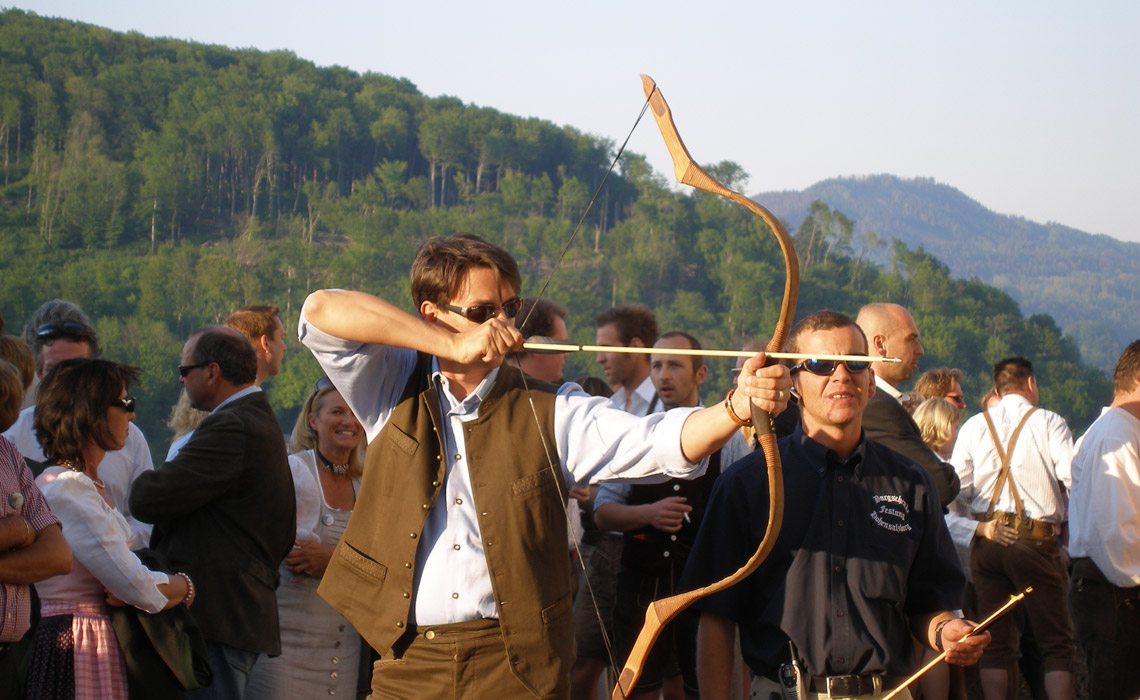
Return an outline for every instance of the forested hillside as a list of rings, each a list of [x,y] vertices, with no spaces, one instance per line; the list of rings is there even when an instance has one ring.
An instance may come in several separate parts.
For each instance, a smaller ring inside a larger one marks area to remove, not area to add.
[[[859,246],[878,262],[889,261],[889,249],[881,243],[894,239],[925,250],[948,263],[953,275],[978,278],[1010,292],[1027,313],[1048,313],[1054,317],[1065,332],[1074,336],[1088,362],[1110,372],[1124,346],[1140,336],[1140,319],[1135,312],[1140,301],[1140,245],[1080,231],[1054,223],[1042,225],[1019,217],[995,214],[955,188],[926,179],[902,179],[888,175],[828,179],[799,192],[785,192],[756,195],[777,215],[799,221],[817,199],[857,220],[854,234]]]
[[[261,53],[118,33],[87,25],[11,11],[0,13],[0,142],[4,146],[0,194],[0,309],[12,330],[46,298],[75,300],[95,319],[109,357],[145,368],[138,419],[156,452],[164,453],[169,438],[161,423],[178,394],[176,368],[182,341],[193,328],[223,319],[233,308],[252,303],[279,303],[291,346],[283,373],[265,387],[286,431],[320,371],[294,339],[298,309],[309,290],[330,286],[363,289],[410,307],[406,278],[413,251],[428,235],[470,231],[504,246],[518,257],[524,273],[524,294],[536,294],[608,166],[613,144],[565,126],[508,115],[450,97],[426,97],[408,80],[316,66],[287,52]],[[674,193],[638,154],[626,154],[556,273],[546,295],[571,308],[570,335],[581,343],[593,340],[592,316],[613,303],[641,301],[656,309],[662,329],[694,332],[709,347],[733,347],[774,327],[783,283],[783,264],[774,237],[747,211],[711,195]],[[869,300],[897,301],[913,309],[928,351],[922,367],[953,365],[965,369],[969,394],[982,394],[992,362],[1011,354],[1026,354],[1039,366],[1044,404],[1069,418],[1075,428],[1089,424],[1111,391],[1104,374],[1081,363],[1077,348],[1048,316],[1023,317],[1011,296],[978,281],[955,279],[944,262],[900,244],[891,245],[889,268],[873,265],[853,238],[855,223],[837,209],[818,203],[802,221],[791,221],[803,267],[799,316],[824,307],[852,313]],[[710,167],[723,182],[742,190],[748,175],[727,161]],[[727,365],[717,365],[704,396],[716,401],[731,380]],[[570,361],[566,375],[598,374],[591,356]]]

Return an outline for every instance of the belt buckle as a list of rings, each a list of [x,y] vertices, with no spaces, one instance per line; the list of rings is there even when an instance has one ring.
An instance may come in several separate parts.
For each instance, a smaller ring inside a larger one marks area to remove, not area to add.
[[[882,675],[875,674],[870,676],[872,691],[867,692],[863,684],[865,677],[856,675],[838,676],[830,676],[826,678],[827,686],[827,696],[829,700],[833,698],[846,698],[867,695],[876,695],[882,692]],[[835,687],[842,684],[843,688],[837,692],[841,694],[833,694]]]

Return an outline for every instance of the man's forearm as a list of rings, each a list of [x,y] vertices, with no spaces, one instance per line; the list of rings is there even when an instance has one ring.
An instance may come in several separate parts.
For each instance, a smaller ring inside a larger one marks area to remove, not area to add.
[[[71,569],[72,561],[71,551],[64,539],[59,525],[53,524],[36,533],[36,538],[33,543],[23,548],[0,553],[0,583],[23,585],[33,584],[51,577],[68,573]]]
[[[0,518],[0,551],[26,547],[35,541],[35,533],[30,524],[23,516],[17,513]]]
[[[380,298],[360,292],[341,290],[318,290],[308,297],[303,308],[304,317],[316,327],[328,334],[350,341],[411,349],[437,355],[445,355],[450,334]]]
[[[702,700],[728,700],[731,690],[733,656],[735,649],[735,623],[730,619],[707,613],[701,613],[697,641],[697,670]]]

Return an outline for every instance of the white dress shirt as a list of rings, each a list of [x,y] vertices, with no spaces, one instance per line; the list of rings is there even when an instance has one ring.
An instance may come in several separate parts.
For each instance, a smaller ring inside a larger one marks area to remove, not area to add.
[[[131,515],[128,502],[131,486],[139,474],[153,469],[153,463],[147,442],[141,430],[131,421],[126,442],[121,450],[107,452],[99,465],[100,478],[105,484],[105,490],[115,507],[126,520],[134,537],[135,548],[148,546],[152,529],[152,525],[135,520]],[[26,458],[41,462],[46,459],[34,432],[34,406],[22,410],[17,421],[2,435],[16,445],[20,453]]]
[[[1124,409],[1109,406],[1077,443],[1072,465],[1073,481],[1070,504],[1070,553],[1075,557],[1088,556],[1109,582],[1120,587],[1134,587],[1140,585],[1140,420]]]
[[[433,359],[431,380],[436,384],[443,424],[442,436],[446,470],[443,491],[427,517],[417,550],[413,607],[416,625],[443,624],[483,618],[498,618],[472,494],[470,473],[466,465],[463,423],[477,418],[480,401],[490,392],[499,370],[494,368],[470,394],[460,401],[451,392],[447,378],[438,371],[438,360]],[[566,484],[588,484],[616,478],[636,479],[651,482],[703,473],[707,460],[694,464],[685,459],[680,447],[680,431],[689,414],[699,409],[681,409],[640,418],[612,407],[607,399],[589,396],[575,383],[562,384],[554,400],[554,447]],[[303,313],[298,322],[298,338],[308,347],[363,426],[371,443],[376,439],[396,407],[418,358],[413,350],[345,341],[310,325]]]
[[[1028,420],[1019,436],[1012,455],[1010,475],[1015,482],[1028,518],[1059,524],[1065,520],[1065,508],[1060,486],[1069,487],[1071,483],[1072,437],[1064,418],[1050,411],[1039,408]],[[962,484],[958,498],[973,515],[987,512],[1001,464],[983,414],[977,414],[966,421],[959,433],[951,460]],[[1019,394],[1007,394],[989,411],[1003,448],[1007,447],[1012,433],[1021,419],[1034,406]],[[996,511],[1013,513],[1017,511],[1008,483],[1003,489],[996,506]]]

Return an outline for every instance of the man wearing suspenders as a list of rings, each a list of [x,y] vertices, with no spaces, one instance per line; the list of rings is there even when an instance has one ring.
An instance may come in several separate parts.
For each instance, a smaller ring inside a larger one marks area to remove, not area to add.
[[[987,613],[1009,600],[1009,596],[1031,586],[1034,592],[1025,598],[1025,609],[1041,654],[1046,693],[1050,700],[1067,700],[1073,697],[1073,630],[1067,603],[1067,577],[1057,536],[1065,518],[1064,493],[1071,485],[1072,436],[1063,417],[1039,407],[1039,390],[1030,361],[1014,356],[996,364],[993,375],[1000,402],[994,407],[969,419],[962,427],[951,460],[962,482],[959,498],[978,521],[971,547],[970,564],[980,613]],[[987,700],[1004,698],[1009,684],[1017,681],[1007,671],[1017,659],[1020,635],[1015,616],[1003,616],[990,628],[994,639],[980,662],[982,686]]]

